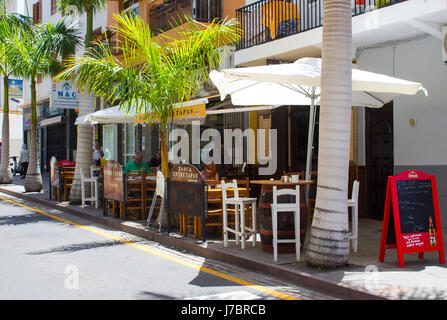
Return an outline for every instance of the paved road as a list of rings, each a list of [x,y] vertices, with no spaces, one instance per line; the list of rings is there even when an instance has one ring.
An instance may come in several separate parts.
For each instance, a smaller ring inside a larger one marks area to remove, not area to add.
[[[154,242],[95,224],[89,221],[52,209],[44,207],[5,195],[0,193],[0,299],[208,299],[333,299],[332,297],[237,267],[164,247]]]

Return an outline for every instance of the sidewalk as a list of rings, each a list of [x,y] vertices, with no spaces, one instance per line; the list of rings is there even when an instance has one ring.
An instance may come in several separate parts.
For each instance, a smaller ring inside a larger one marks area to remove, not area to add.
[[[425,253],[423,260],[419,260],[416,254],[408,254],[404,256],[405,262],[405,268],[398,268],[396,250],[387,250],[384,263],[378,263],[378,256],[382,226],[382,222],[363,219],[359,220],[359,240],[357,253],[351,252],[348,266],[332,270],[319,269],[308,266],[304,261],[298,263],[294,262],[294,255],[286,254],[279,254],[279,263],[274,263],[272,254],[263,251],[259,242],[254,249],[250,241],[244,251],[231,240],[228,248],[223,248],[223,242],[219,240],[212,240],[202,244],[191,237],[186,237],[173,233],[169,235],[165,233],[160,233],[155,229],[146,230],[144,221],[133,220],[125,221],[103,215],[102,210],[89,207],[83,209],[78,205],[71,205],[50,200],[47,192],[48,178],[43,176],[44,190],[40,193],[24,193],[23,180],[15,176],[13,185],[0,185],[0,192],[16,197],[31,201],[78,216],[88,219],[97,223],[155,241],[169,247],[188,251],[203,257],[235,264],[251,270],[269,274],[291,282],[327,293],[345,299],[447,299],[447,265],[440,265],[437,253]],[[444,228],[444,242],[446,247],[447,232]],[[302,252],[302,260],[304,260],[304,252]]]

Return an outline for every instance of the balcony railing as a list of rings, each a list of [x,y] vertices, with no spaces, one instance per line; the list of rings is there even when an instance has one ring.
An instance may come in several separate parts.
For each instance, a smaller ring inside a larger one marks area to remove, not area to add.
[[[221,15],[221,0],[176,0],[164,5],[161,5],[153,9],[149,14],[149,24],[151,29],[154,34],[157,34],[168,30],[186,22],[185,16],[191,17],[195,20],[203,22],[211,22],[215,19],[220,19]]]
[[[236,10],[236,15],[243,33],[241,38],[235,49],[237,50],[244,49],[252,46],[262,44],[277,39],[306,31],[322,26],[323,0],[261,0]],[[356,16],[366,12],[408,0],[352,0],[352,15]]]

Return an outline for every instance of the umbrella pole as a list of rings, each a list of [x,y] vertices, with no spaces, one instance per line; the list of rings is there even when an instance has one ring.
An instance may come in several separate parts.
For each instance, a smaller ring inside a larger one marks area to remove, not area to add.
[[[308,142],[307,149],[306,172],[305,177],[306,181],[311,179],[312,155],[313,142],[315,122],[315,104],[314,106],[315,98],[315,86],[312,90],[311,103],[309,117],[309,127]],[[308,203],[310,186],[307,183],[306,188],[306,203]]]

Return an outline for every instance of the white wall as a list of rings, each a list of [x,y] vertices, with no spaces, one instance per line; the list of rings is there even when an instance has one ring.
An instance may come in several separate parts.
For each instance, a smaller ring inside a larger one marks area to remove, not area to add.
[[[447,115],[447,66],[441,60],[441,43],[439,39],[429,36],[422,38],[381,48],[369,49],[362,52],[359,59],[359,69],[367,70],[421,83],[428,91],[428,97],[424,96],[421,92],[413,96],[400,96],[394,100],[394,166],[417,165],[433,166],[442,165],[447,165],[447,127],[446,123]],[[417,122],[416,127],[411,127],[409,121],[413,116]]]
[[[10,138],[10,156],[18,156],[23,142],[23,119],[22,115],[13,114],[9,114]],[[3,117],[3,113],[0,111],[0,132],[2,132]],[[4,141],[0,135],[2,143]]]
[[[49,22],[55,25],[62,17],[61,12],[56,12],[53,16],[51,13],[51,0],[44,0],[43,3],[42,22],[45,23]],[[52,80],[50,76],[43,78],[42,83],[37,85],[37,101],[49,98],[52,87]],[[93,18],[93,30],[101,27],[103,33],[107,25],[107,7],[101,11],[96,13]],[[77,26],[82,39],[84,39],[86,30],[86,14],[83,14],[73,21]],[[25,0],[24,5],[23,14],[29,14],[31,17],[33,13],[33,4],[38,2],[38,0]],[[30,84],[27,80],[24,84],[25,105],[30,103],[30,90],[29,86]],[[83,47],[77,50],[76,55],[79,56],[83,54]],[[65,16],[66,19],[72,19],[71,17]]]

